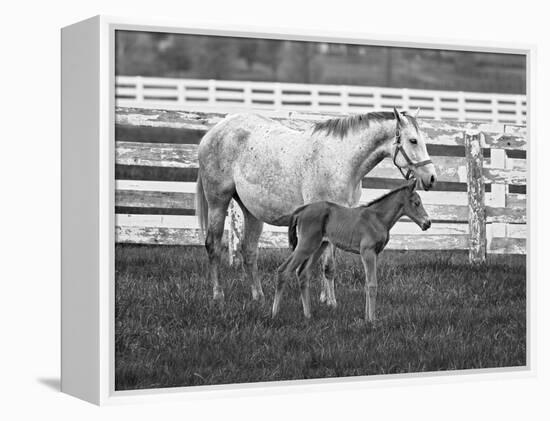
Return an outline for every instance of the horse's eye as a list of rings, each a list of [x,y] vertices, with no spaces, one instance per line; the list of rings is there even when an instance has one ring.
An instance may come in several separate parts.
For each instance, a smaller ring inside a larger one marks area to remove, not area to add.
[[[417,139],[413,138],[410,138],[409,141],[413,144],[417,144]]]

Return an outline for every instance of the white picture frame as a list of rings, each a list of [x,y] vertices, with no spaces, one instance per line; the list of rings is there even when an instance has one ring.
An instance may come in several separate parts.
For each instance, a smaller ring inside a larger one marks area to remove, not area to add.
[[[260,394],[276,388],[278,393],[289,393],[298,390],[329,390],[333,388],[368,387],[401,382],[422,383],[461,380],[462,375],[473,381],[482,378],[512,378],[534,375],[533,351],[530,264],[531,254],[528,252],[527,295],[527,363],[525,367],[436,373],[393,375],[213,386],[184,387],[150,390],[114,391],[114,238],[115,232],[114,209],[114,34],[116,30],[137,30],[196,34],[286,38],[297,40],[365,43],[375,45],[525,54],[527,58],[527,107],[531,105],[533,46],[478,43],[463,44],[447,40],[435,43],[431,40],[400,38],[351,33],[314,33],[298,30],[286,34],[276,28],[262,29],[252,27],[216,26],[198,26],[186,23],[97,16],[62,29],[62,365],[61,388],[63,392],[99,405],[146,401]],[[531,196],[528,190],[528,213],[532,213]],[[532,148],[528,148],[528,159],[532,166]],[[532,236],[528,234],[527,249],[531,248]],[[528,111],[528,137],[531,130]],[[529,167],[527,180],[532,172]]]

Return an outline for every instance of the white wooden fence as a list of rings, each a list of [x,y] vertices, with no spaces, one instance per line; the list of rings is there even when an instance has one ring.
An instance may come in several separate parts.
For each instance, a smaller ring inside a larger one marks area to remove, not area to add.
[[[425,119],[439,119],[461,121],[471,121],[526,125],[526,96],[522,95],[389,88],[334,85],[323,85],[262,82],[180,79],[117,76],[116,81],[117,106],[160,109],[197,111],[244,110],[261,110],[354,113],[373,111],[388,110],[395,106],[405,109],[421,108],[421,116]]]
[[[428,141],[428,150],[438,173],[438,183],[433,191],[420,191],[424,204],[434,223],[429,231],[423,232],[411,221],[402,220],[394,227],[388,249],[450,250],[470,250],[472,261],[484,260],[486,253],[525,253],[527,236],[526,187],[527,180],[526,157],[527,140],[524,134],[496,132],[494,124],[448,122],[433,120],[421,120],[420,125]],[[197,158],[197,146],[205,132],[223,118],[225,114],[142,109],[117,108],[116,116],[116,242],[123,243],[180,245],[203,245],[194,210],[194,198],[198,165]],[[392,163],[388,158],[381,162],[363,181],[361,202],[370,201],[404,182]],[[286,227],[266,226],[259,243],[263,247],[287,247]],[[312,120],[319,120],[330,116],[293,113],[291,118],[278,118],[282,123],[298,130],[308,130]],[[233,207],[226,228],[227,241],[231,246],[239,243],[238,214]]]

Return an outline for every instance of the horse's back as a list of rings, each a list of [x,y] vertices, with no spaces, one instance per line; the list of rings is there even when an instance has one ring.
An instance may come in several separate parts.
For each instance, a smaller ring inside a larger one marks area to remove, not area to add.
[[[263,131],[273,131],[275,130],[286,133],[299,133],[278,121],[268,117],[253,113],[237,113],[235,114],[229,114],[210,129],[206,134],[204,138],[207,141],[214,136],[229,135],[240,129],[255,133],[260,133]]]
[[[283,145],[287,148],[291,145],[296,145],[304,134],[292,129],[271,118],[252,113],[238,113],[226,116],[208,131],[203,137],[199,145],[198,151],[200,164],[206,159],[214,159],[233,160],[239,156],[252,154],[261,161],[262,156],[269,155],[272,160],[279,146]]]

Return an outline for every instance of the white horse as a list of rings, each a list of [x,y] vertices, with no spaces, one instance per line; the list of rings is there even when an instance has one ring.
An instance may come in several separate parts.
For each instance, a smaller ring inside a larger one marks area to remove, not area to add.
[[[264,222],[280,226],[288,226],[293,210],[305,204],[318,201],[328,201],[349,207],[357,205],[361,195],[361,180],[384,158],[392,156],[394,163],[407,179],[413,172],[420,186],[428,191],[436,181],[435,168],[428,155],[425,143],[415,117],[395,110],[391,112],[377,112],[332,119],[313,124],[311,130],[303,131],[294,130],[273,119],[253,114],[239,114],[228,116],[205,134],[198,148],[199,172],[197,183],[196,208],[202,229],[206,231],[206,247],[209,259],[209,274],[213,287],[214,300],[223,300],[224,295],[219,276],[219,265],[222,249],[221,243],[227,209],[231,199],[235,199],[242,209],[244,217],[244,231],[242,243],[243,264],[246,277],[251,286],[253,300],[265,300],[257,272],[258,243]],[[337,305],[334,289],[334,247],[327,247],[322,259],[323,289],[320,300],[333,307]]]

